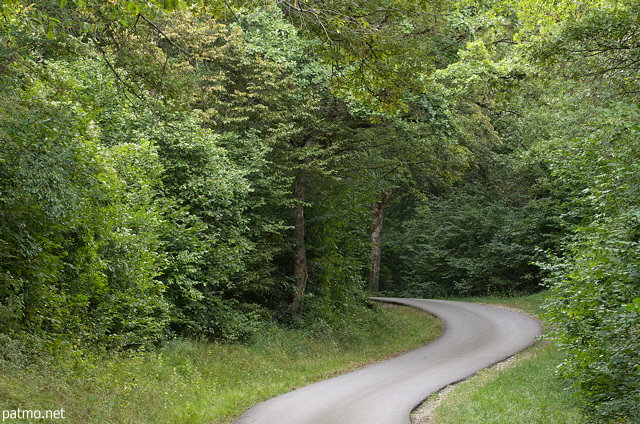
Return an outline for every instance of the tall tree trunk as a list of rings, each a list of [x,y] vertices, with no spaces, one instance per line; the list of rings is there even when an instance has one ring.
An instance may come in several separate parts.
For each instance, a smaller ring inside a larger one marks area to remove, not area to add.
[[[302,177],[297,177],[293,193],[293,198],[295,203],[291,210],[292,215],[294,247],[293,250],[293,273],[295,288],[292,301],[292,308],[295,314],[300,311],[300,301],[305,292],[308,276],[307,262],[305,246],[305,230],[304,203],[306,191],[306,183]]]
[[[384,211],[391,197],[393,189],[390,189],[382,195],[379,201],[373,203],[372,208],[371,235],[371,265],[368,286],[368,290],[370,294],[375,294],[379,288],[382,247],[382,235]]]

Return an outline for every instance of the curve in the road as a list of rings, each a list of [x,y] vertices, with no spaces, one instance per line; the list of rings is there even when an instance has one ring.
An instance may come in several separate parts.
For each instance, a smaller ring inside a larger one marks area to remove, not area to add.
[[[237,420],[236,424],[409,424],[411,411],[427,397],[450,384],[463,380],[483,369],[507,358],[533,344],[542,330],[537,320],[510,310],[479,304],[437,300],[388,298],[375,298],[375,300],[412,306],[436,315],[444,324],[443,334],[436,340],[424,346],[389,360],[350,373],[301,388],[262,403],[250,409]]]

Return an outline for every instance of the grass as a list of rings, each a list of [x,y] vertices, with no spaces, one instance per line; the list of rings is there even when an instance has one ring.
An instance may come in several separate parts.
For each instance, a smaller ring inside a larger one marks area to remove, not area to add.
[[[475,377],[459,385],[445,396],[445,400],[435,410],[433,424],[556,424],[583,424],[585,420],[575,400],[567,394],[561,382],[552,375],[560,359],[557,351],[550,343],[536,348],[532,352],[504,369],[496,368],[484,371]]]
[[[0,361],[0,410],[65,410],[64,422],[69,424],[166,423],[228,423],[254,404],[288,391],[359,367],[426,343],[439,335],[440,325],[438,320],[412,308],[395,306],[380,308],[378,312],[354,317],[352,326],[338,333],[314,336],[308,332],[281,328],[273,325],[266,327],[249,345],[204,343],[183,340],[172,341],[158,351],[131,357],[118,356],[99,360],[65,361],[61,363],[43,360],[29,366]],[[41,423],[62,421],[32,420]],[[14,420],[9,422],[31,422],[27,420]]]
[[[507,297],[501,296],[494,296],[474,297],[450,299],[452,300],[463,301],[475,303],[485,303],[510,307],[519,309],[525,312],[539,316],[543,311],[543,303],[547,292],[538,292],[540,293],[522,296]]]
[[[541,341],[516,357],[510,364],[482,371],[476,376],[455,386],[442,397],[432,414],[429,424],[582,424],[587,422],[583,414],[577,401],[558,378],[554,374],[557,366],[561,361],[561,356],[552,343]],[[466,301],[497,304],[520,309],[536,315],[541,312],[544,293],[529,296],[509,298],[488,297],[482,298],[461,299]]]

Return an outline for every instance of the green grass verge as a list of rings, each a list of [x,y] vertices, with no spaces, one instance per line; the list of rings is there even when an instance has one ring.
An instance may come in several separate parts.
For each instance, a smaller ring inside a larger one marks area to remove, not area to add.
[[[509,297],[499,296],[490,296],[478,297],[460,298],[450,299],[453,300],[477,303],[485,303],[510,307],[519,309],[525,312],[539,316],[543,311],[543,305],[546,295],[545,291],[530,295]]]
[[[429,424],[583,424],[586,420],[577,401],[555,375],[555,370],[562,358],[552,343],[542,341],[520,354],[509,364],[482,371],[477,376],[457,385],[443,397],[433,412]],[[536,315],[541,312],[544,293],[529,296],[509,298],[490,297],[461,299],[465,301],[497,304],[520,309]]]
[[[554,370],[560,360],[557,350],[550,343],[538,347],[512,364],[502,369],[496,368],[484,371],[471,379],[458,385],[446,395],[442,403],[434,410],[433,424],[581,424],[586,422],[575,400],[565,391],[561,381],[553,377]]]
[[[317,337],[308,332],[268,326],[249,345],[199,343],[191,341],[174,341],[157,351],[130,357],[120,356],[98,360],[66,361],[59,363],[42,360],[30,366],[0,361],[0,410],[64,410],[64,422],[69,424],[164,423],[228,423],[256,403],[297,388],[359,367],[426,343],[441,334],[438,320],[412,308],[394,306],[381,308],[376,312],[363,312],[340,332]],[[37,423],[58,422],[62,421],[32,420]],[[14,420],[9,422],[32,422],[28,420]]]

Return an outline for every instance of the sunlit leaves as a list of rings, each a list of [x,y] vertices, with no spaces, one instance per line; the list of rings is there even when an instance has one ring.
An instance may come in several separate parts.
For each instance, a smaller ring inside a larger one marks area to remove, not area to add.
[[[633,302],[627,305],[626,308],[629,311],[635,311],[640,314],[640,298],[637,298],[633,300]]]
[[[523,33],[532,33],[543,36],[547,36],[554,31],[566,21],[575,21],[583,18],[594,10],[599,10],[611,12],[617,10],[625,9],[631,2],[612,0],[526,0],[508,0],[507,3],[511,3],[517,11],[519,16],[523,23]]]
[[[531,48],[534,59],[549,69],[555,69],[570,78],[581,80],[597,81],[603,88],[608,88],[611,95],[637,97],[638,89],[640,83],[638,79],[640,49],[638,45],[640,38],[637,30],[640,19],[637,8],[621,8],[613,10],[605,9],[594,9],[578,20],[565,22],[553,36],[547,38]]]

